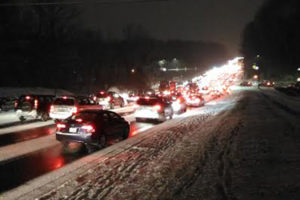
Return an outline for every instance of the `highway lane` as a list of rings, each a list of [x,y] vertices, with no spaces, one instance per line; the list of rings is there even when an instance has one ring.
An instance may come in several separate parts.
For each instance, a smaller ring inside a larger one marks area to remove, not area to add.
[[[78,159],[88,155],[84,149],[81,145],[74,145],[74,148],[78,148],[79,151],[75,153],[67,153],[63,151],[62,145],[59,143],[55,143],[54,146],[34,152],[20,157],[7,162],[0,163],[0,175],[1,179],[0,186],[0,193],[6,191],[23,184],[27,181],[44,174],[53,171],[62,167]],[[130,137],[134,137],[136,135],[140,132],[155,126],[155,124],[147,123],[138,123],[132,122],[131,125]],[[119,141],[109,141],[110,146]]]

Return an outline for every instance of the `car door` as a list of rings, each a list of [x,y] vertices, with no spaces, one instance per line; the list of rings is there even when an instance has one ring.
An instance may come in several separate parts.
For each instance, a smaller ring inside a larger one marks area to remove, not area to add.
[[[111,120],[108,112],[103,112],[101,118],[102,116],[102,127],[104,130],[104,132],[108,140],[114,139],[115,138],[114,134],[115,136],[115,129],[113,124]]]
[[[121,137],[124,131],[124,123],[121,117],[115,113],[111,112],[109,112],[109,114],[111,121],[114,131],[114,138],[118,138]]]

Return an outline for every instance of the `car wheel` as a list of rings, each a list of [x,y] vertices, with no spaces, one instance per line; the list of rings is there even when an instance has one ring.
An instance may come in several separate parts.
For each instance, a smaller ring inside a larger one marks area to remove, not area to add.
[[[99,138],[98,145],[99,148],[101,149],[106,147],[107,145],[107,140],[105,134],[101,134]]]
[[[27,119],[23,116],[22,116],[18,118],[20,119],[19,120],[22,122],[23,122]]]
[[[41,117],[43,121],[47,121],[49,118],[48,114],[47,113],[43,113]]]

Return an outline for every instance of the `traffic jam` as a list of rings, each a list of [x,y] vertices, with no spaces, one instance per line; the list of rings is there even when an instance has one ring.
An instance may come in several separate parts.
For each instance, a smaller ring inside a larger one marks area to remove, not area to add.
[[[2,181],[0,192],[8,190],[18,186],[24,182],[46,173],[62,167],[67,164],[72,162],[91,153],[132,137],[146,130],[177,117],[183,116],[184,113],[204,107],[209,102],[231,94],[233,87],[239,84],[242,74],[242,58],[235,58],[222,66],[213,68],[202,75],[186,81],[161,81],[152,88],[141,91],[131,91],[121,92],[100,90],[95,93],[84,96],[66,95],[59,96],[51,95],[25,94],[20,96],[14,103],[15,114],[19,120],[19,123],[13,125],[20,125],[29,126],[28,130],[20,130],[1,134],[0,136],[4,141],[1,145],[1,150],[10,146],[15,146],[23,142],[27,142],[30,147],[30,141],[51,135],[55,135],[55,140],[59,143],[45,149],[37,149],[33,152],[23,153],[19,153],[17,157],[12,156],[6,160],[1,160],[0,171],[6,173],[1,175],[6,181]],[[34,169],[34,173],[31,172],[22,178],[19,173],[15,173],[20,166],[24,166],[26,162],[29,171]],[[59,151],[57,158],[51,163],[47,157],[50,152],[58,151]],[[39,122],[48,124],[44,127],[30,128],[30,125]],[[38,169],[29,164],[33,159],[35,163],[40,160],[41,165]]]

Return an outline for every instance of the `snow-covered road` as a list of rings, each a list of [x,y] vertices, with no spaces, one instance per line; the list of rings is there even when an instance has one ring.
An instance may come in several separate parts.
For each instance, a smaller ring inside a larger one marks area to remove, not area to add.
[[[122,199],[172,199],[179,200],[202,199],[206,200],[215,199],[297,199],[300,195],[300,118],[297,110],[300,106],[299,99],[290,99],[272,90],[260,90],[253,88],[249,88],[236,91],[230,96],[216,101],[210,102],[204,107],[192,110],[169,121],[150,128],[125,141],[121,142],[82,158],[57,170],[32,180],[21,186],[1,195],[0,199]]]

